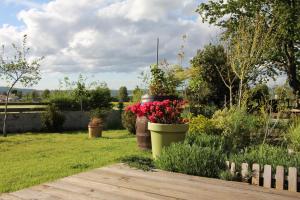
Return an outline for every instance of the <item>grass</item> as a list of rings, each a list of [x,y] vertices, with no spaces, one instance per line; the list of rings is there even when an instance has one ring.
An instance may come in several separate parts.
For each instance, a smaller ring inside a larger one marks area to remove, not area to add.
[[[138,150],[135,136],[130,135],[124,130],[119,130],[115,131],[103,131],[103,138],[91,139],[87,139],[87,132],[49,133],[33,134],[33,133],[10,135],[6,138],[0,137],[0,192],[9,192],[14,191],[34,185],[50,181],[91,169],[118,162],[123,158],[127,156],[137,156],[150,157],[150,153]]]

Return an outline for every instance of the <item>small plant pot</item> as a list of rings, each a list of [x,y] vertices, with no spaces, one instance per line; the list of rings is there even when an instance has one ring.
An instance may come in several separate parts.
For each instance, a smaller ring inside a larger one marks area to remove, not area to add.
[[[163,147],[169,146],[171,143],[183,141],[185,138],[186,132],[188,131],[189,125],[187,124],[164,124],[154,123],[148,122],[148,129],[149,129],[151,133],[152,153],[154,159],[161,155],[161,154]]]
[[[93,126],[89,125],[88,127],[89,133],[89,138],[94,138],[101,137],[102,135],[102,127],[100,126]]]

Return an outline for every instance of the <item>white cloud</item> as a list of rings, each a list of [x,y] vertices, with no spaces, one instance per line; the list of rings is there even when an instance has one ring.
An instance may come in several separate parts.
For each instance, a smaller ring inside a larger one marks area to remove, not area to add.
[[[24,27],[15,27],[7,25],[0,27],[0,43],[7,42],[11,42],[21,38],[22,34],[28,34],[29,39],[29,43],[32,47],[34,56],[45,56],[46,58],[43,64],[43,70],[49,72],[90,72],[94,73],[101,72],[131,72],[154,63],[155,59],[156,38],[159,36],[161,41],[160,52],[160,58],[165,58],[171,61],[176,61],[178,52],[181,42],[181,35],[187,34],[186,52],[187,58],[193,56],[198,48],[209,42],[216,35],[217,29],[206,24],[202,24],[198,15],[194,11],[198,4],[192,0],[75,0],[54,0],[46,4],[43,4],[38,7],[21,11],[18,15],[18,19],[24,22]]]

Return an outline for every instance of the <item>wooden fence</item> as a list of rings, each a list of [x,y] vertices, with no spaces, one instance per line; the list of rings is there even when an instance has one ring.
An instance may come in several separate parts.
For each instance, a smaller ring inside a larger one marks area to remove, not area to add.
[[[253,185],[262,186],[266,188],[275,188],[279,190],[287,190],[292,192],[296,192],[300,190],[299,186],[300,178],[297,174],[297,168],[295,167],[289,167],[287,171],[288,171],[288,176],[285,176],[285,171],[283,166],[277,166],[276,168],[276,172],[272,174],[272,169],[271,165],[267,165],[261,166],[257,164],[256,163],[252,165],[252,170],[249,170],[249,166],[248,163],[242,163],[241,168],[241,176],[243,181],[245,182],[249,182],[249,178],[251,179],[250,182]],[[226,161],[226,165],[228,170],[229,170],[232,175],[236,175],[236,165],[234,162],[230,163],[229,161]]]

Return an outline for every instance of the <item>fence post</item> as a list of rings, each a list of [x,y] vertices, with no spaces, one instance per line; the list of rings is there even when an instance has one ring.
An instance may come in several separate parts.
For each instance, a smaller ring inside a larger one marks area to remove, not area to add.
[[[272,178],[271,169],[271,165],[264,165],[264,172],[263,176],[264,180],[263,182],[263,186],[267,188],[271,188],[271,182]]]
[[[275,177],[276,181],[276,189],[281,190],[285,189],[283,188],[284,184],[284,167],[282,166],[277,166],[276,169],[276,173]]]
[[[234,176],[236,171],[235,167],[235,163],[234,162],[232,163],[231,164],[230,172],[232,176],[233,175]]]
[[[249,174],[248,171],[248,163],[242,163],[242,172],[241,170],[242,180],[243,182],[247,182],[248,174]]]
[[[252,176],[252,184],[254,185],[258,185],[259,187],[260,173],[260,165],[256,163],[255,162],[252,166],[253,175]]]
[[[292,192],[297,192],[297,168],[293,167],[289,167],[288,172],[288,190]]]
[[[229,170],[230,170],[230,162],[228,161],[226,161],[226,169]]]

